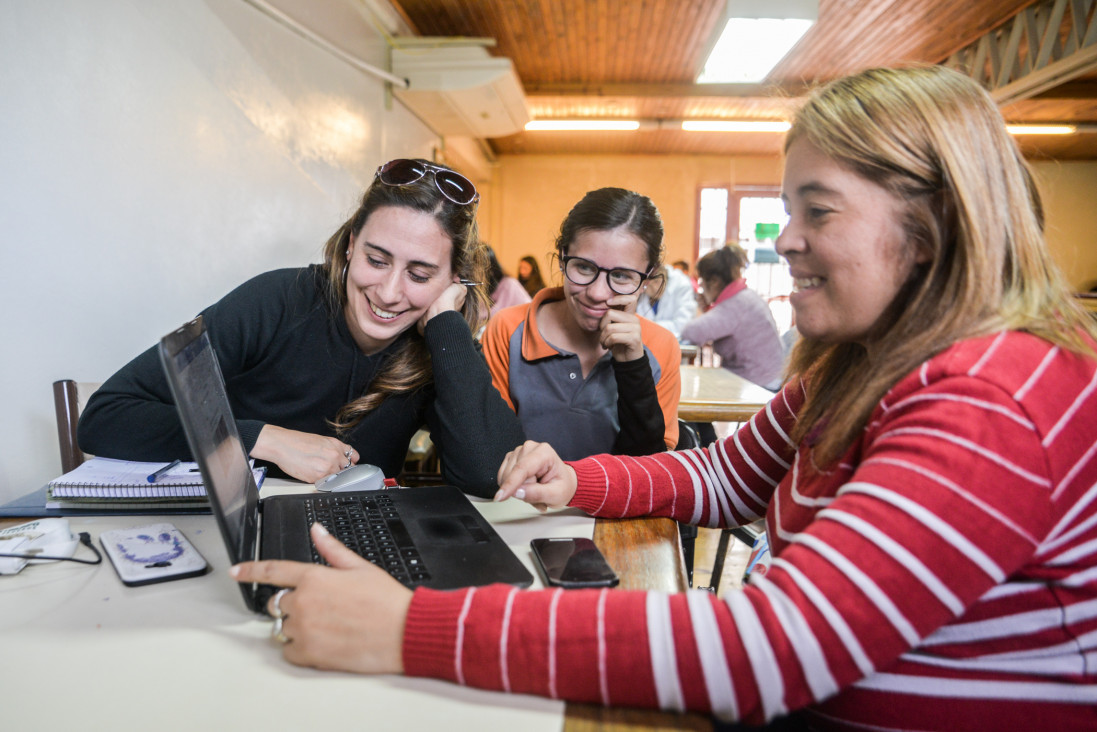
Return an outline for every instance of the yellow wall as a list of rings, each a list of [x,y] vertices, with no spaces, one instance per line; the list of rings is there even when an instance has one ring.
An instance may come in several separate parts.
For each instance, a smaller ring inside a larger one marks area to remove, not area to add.
[[[1046,211],[1046,233],[1049,249],[1066,276],[1068,284],[1076,291],[1085,291],[1097,285],[1097,162],[1043,162],[1032,164]]]
[[[573,155],[523,155],[499,157],[490,186],[483,186],[487,198],[481,206],[480,231],[494,248],[505,271],[514,275],[519,258],[528,254],[538,257],[544,274],[548,274],[547,263],[560,223],[570,209],[587,191],[606,186],[626,187],[651,197],[663,217],[668,261],[693,258],[697,227],[698,190],[705,186],[780,184],[781,162],[777,157]],[[1073,290],[1087,289],[1097,284],[1097,162],[1040,162],[1033,165],[1046,208],[1048,247]]]
[[[697,229],[698,190],[705,186],[778,184],[780,180],[780,161],[770,157],[741,157],[601,155],[522,155],[501,157],[494,173],[490,209],[483,211],[480,220],[482,233],[495,250],[505,270],[513,276],[519,259],[529,253],[538,258],[543,274],[548,274],[548,258],[561,223],[570,209],[587,191],[609,186],[628,188],[651,197],[662,217],[665,231],[666,260],[693,259]]]

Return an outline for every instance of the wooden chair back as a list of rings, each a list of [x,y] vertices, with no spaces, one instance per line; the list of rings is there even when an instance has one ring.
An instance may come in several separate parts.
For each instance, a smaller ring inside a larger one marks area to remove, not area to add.
[[[87,456],[79,447],[77,441],[77,423],[81,412],[88,399],[101,384],[90,382],[77,382],[73,380],[61,380],[53,382],[53,392],[62,470],[65,474],[74,469],[84,462]]]

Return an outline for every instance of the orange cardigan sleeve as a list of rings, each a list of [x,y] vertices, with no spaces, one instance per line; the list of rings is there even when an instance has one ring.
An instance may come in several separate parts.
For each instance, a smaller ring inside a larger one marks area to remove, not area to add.
[[[509,375],[510,361],[509,342],[512,335],[524,318],[529,305],[520,305],[502,310],[490,318],[482,338],[483,353],[492,378],[492,383],[512,410],[517,411],[509,391]]]

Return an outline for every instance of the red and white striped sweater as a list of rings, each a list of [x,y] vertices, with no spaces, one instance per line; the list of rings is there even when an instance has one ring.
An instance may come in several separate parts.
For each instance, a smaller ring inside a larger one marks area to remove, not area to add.
[[[877,407],[862,437],[830,473],[815,469],[808,449],[794,450],[787,438],[802,400],[800,387],[787,387],[739,433],[708,449],[643,457],[598,456],[574,463],[580,485],[572,504],[604,518],[657,514],[712,527],[750,522],[765,513],[774,560],[768,574],[722,601],[701,590],[678,594],[613,591],[524,591],[502,586],[447,592],[418,590],[412,602],[404,637],[405,671],[474,686],[613,705],[699,710],[756,723],[805,707],[814,726],[865,729],[1095,729],[1097,716],[1097,364],[1018,332],[957,343],[899,382]]]

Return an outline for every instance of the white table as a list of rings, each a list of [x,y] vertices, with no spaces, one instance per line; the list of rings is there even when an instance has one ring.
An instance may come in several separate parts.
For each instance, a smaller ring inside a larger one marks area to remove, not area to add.
[[[205,576],[140,587],[124,587],[107,560],[97,566],[63,563],[29,566],[16,576],[0,576],[0,717],[7,729],[23,731],[125,729],[184,730],[403,729],[560,731],[565,704],[546,699],[473,690],[438,681],[397,677],[366,677],[295,667],[285,662],[269,637],[271,622],[246,610],[239,589],[227,574],[228,558],[212,516],[174,516],[166,519],[179,527],[211,564],[213,571]],[[545,516],[517,500],[499,504],[475,502],[537,579],[527,546],[534,536],[592,536],[595,521],[571,510]],[[79,518],[71,520],[73,531],[89,531],[97,544],[101,531],[158,522],[160,516]],[[285,492],[285,486],[272,481],[262,493]]]

